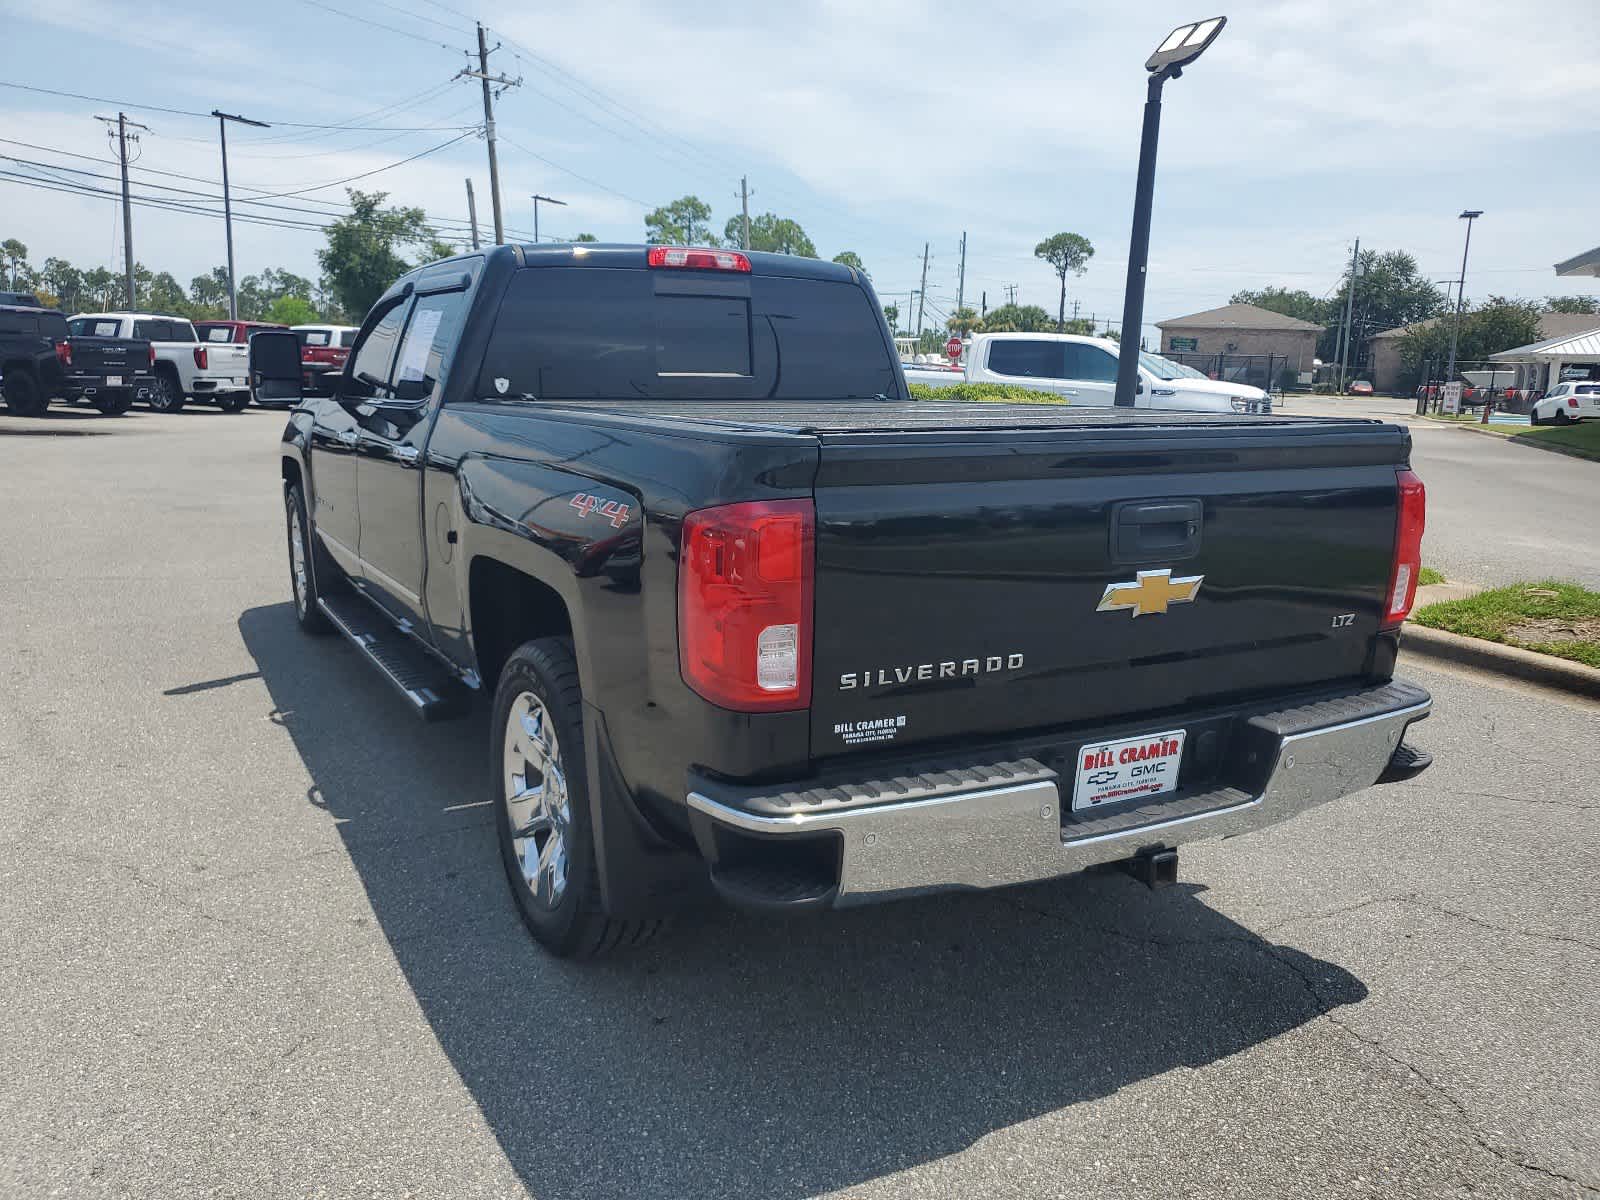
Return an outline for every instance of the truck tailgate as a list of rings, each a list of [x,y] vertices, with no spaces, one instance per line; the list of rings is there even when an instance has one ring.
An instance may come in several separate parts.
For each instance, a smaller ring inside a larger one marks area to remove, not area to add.
[[[146,374],[150,371],[149,342],[144,340],[74,335],[68,339],[71,352],[71,371],[79,375],[130,376],[137,374]]]
[[[902,429],[891,432],[819,432],[812,752],[818,758],[1134,715],[1141,719],[1199,704],[1364,675],[1382,618],[1396,533],[1396,471],[1409,457],[1409,435],[1389,425],[1298,420],[1200,420],[1114,413],[1074,428]]]

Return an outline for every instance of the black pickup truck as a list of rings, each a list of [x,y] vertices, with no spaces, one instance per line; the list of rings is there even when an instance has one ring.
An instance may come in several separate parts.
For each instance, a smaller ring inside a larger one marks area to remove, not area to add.
[[[129,411],[136,399],[147,399],[155,385],[155,351],[150,339],[117,337],[118,321],[87,316],[74,318],[68,322],[69,336],[57,347],[64,371],[62,394],[69,403],[85,398],[104,415],[120,415]]]
[[[0,394],[10,415],[26,417],[40,416],[47,410],[51,397],[61,390],[63,374],[59,348],[68,335],[66,318],[57,310],[42,308],[34,299],[32,303],[0,304]]]
[[[1424,690],[1391,677],[1419,566],[1424,498],[1405,429],[1375,421],[911,401],[872,287],[851,268],[794,257],[664,246],[506,246],[429,265],[404,276],[369,313],[333,394],[293,409],[280,450],[294,609],[307,632],[341,631],[424,718],[465,712],[475,692],[489,700],[489,764],[504,867],[529,930],[555,954],[581,955],[647,937],[669,911],[706,895],[777,912],[824,909],[954,888],[992,888],[1118,862],[1153,884],[1171,879],[1180,842],[1256,829],[1375,783],[1414,777],[1430,760],[1403,736],[1431,707]],[[261,399],[296,399],[302,380],[295,337],[261,332],[251,341],[251,385]]]

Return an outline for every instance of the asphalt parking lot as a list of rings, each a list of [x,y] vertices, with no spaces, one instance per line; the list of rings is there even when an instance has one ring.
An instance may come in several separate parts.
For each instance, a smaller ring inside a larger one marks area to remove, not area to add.
[[[1262,833],[1185,850],[1179,887],[1152,893],[1120,875],[1083,876],[1015,892],[911,902],[792,924],[711,911],[646,949],[584,967],[548,960],[523,933],[500,875],[489,808],[484,720],[420,726],[342,643],[302,637],[291,619],[275,451],[282,415],[194,410],[171,416],[63,416],[0,424],[0,795],[7,834],[0,886],[0,1196],[697,1197],[1600,1196],[1600,1181],[1600,706],[1405,661],[1403,673],[1433,689],[1438,711],[1414,736],[1438,761],[1417,783],[1368,791]]]

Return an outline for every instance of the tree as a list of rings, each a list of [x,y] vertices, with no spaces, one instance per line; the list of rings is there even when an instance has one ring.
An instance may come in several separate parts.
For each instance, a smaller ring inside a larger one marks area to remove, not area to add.
[[[1537,302],[1512,300],[1492,295],[1486,303],[1469,307],[1462,315],[1456,356],[1458,364],[1481,362],[1496,353],[1539,341],[1540,306]],[[1403,368],[1401,385],[1406,391],[1415,388],[1423,361],[1430,357],[1441,374],[1448,359],[1454,321],[1448,317],[1411,330],[1401,338],[1399,349]]]
[[[428,247],[434,239],[421,207],[383,208],[387,193],[366,193],[347,188],[351,211],[326,229],[327,246],[317,253],[327,284],[346,313],[365,314],[393,281],[411,268],[400,253],[407,246]]]
[[[987,327],[986,323],[975,310],[969,307],[963,307],[955,310],[946,322],[947,329],[952,333],[958,333],[964,337],[975,332],[983,332]]]
[[[866,272],[860,256],[853,251],[845,250],[836,255],[831,261],[837,264],[850,267],[870,279],[870,274]]]
[[[1600,314],[1600,301],[1591,296],[1553,296],[1546,299],[1545,306],[1548,311],[1569,314]]]
[[[26,245],[16,238],[9,238],[0,244],[0,258],[10,263],[10,283],[13,290],[18,289],[20,282],[20,267],[26,262],[28,251]]]
[[[886,321],[891,332],[898,332],[898,326],[899,310],[897,305],[891,304],[883,306],[883,310]]]
[[[459,252],[456,246],[433,235],[426,244],[422,257],[424,261],[433,262],[452,257]]]
[[[117,293],[121,286],[121,280],[104,267],[95,267],[83,273],[81,281],[82,287],[81,298],[86,301],[85,308],[110,309],[117,304]]]
[[[57,301],[59,307],[67,311],[77,311],[84,307],[80,302],[83,290],[83,273],[65,260],[54,257],[48,257],[39,273],[41,282]]]
[[[274,323],[292,326],[310,323],[316,320],[318,315],[316,309],[309,299],[294,295],[282,295],[275,300],[266,313],[266,319]]]
[[[984,332],[1042,332],[1051,330],[1055,323],[1046,310],[1037,305],[1018,305],[1013,303],[992,308],[983,319]]]
[[[1095,251],[1089,240],[1076,233],[1062,232],[1043,240],[1035,247],[1034,255],[1050,264],[1057,274],[1060,281],[1060,302],[1057,321],[1058,327],[1065,328],[1065,296],[1067,275],[1072,274],[1081,277]]]
[[[718,244],[709,227],[711,207],[695,196],[689,194],[645,215],[646,241],[651,244],[702,245],[714,246]]]
[[[751,218],[749,244],[751,250],[786,254],[811,258],[819,257],[814,245],[797,222],[769,212]],[[742,217],[729,218],[725,230],[725,238],[728,244],[739,245],[742,239]]]
[[[136,289],[141,306],[157,312],[172,312],[189,315],[189,304],[182,286],[173,275],[165,271],[154,274],[140,286],[136,269]]]
[[[191,281],[189,292],[190,302],[195,308],[197,314],[220,316],[225,313],[228,295],[228,278],[226,268],[219,265],[206,274],[194,277]]]
[[[1270,286],[1257,291],[1243,290],[1230,297],[1231,304],[1248,304],[1300,320],[1325,325],[1342,314],[1342,307],[1331,298],[1318,297],[1302,289],[1291,289],[1275,286]]]
[[[591,233],[580,233],[573,239],[575,243],[597,243],[600,239]]]

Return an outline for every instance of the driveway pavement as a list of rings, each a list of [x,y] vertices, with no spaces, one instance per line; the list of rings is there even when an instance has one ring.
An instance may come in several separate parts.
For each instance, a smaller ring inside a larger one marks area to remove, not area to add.
[[[1600,708],[1405,663],[1403,672],[1434,690],[1439,710],[1415,737],[1439,762],[1415,784],[1370,790],[1263,833],[1185,849],[1180,886],[1152,893],[1120,875],[1082,876],[1019,891],[912,902],[787,924],[713,910],[644,950],[585,967],[549,961],[522,933],[499,872],[487,796],[485,721],[420,726],[342,643],[300,636],[290,617],[274,450],[281,417],[197,412],[103,422],[89,436],[0,437],[0,810],[8,835],[0,883],[0,1195],[11,1197],[987,1197],[1600,1197],[1600,814],[1593,769]]]
[[[1369,416],[1406,422],[1414,437],[1413,466],[1428,488],[1428,513],[1423,562],[1442,570],[1452,580],[1491,586],[1555,576],[1600,589],[1600,465],[1416,417],[1413,402],[1384,397],[1348,398],[1290,396],[1287,413]]]

